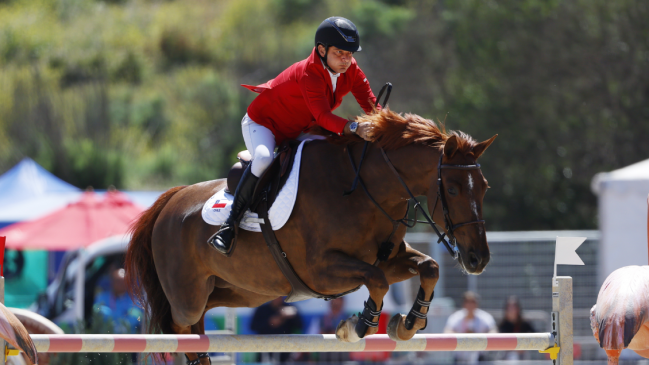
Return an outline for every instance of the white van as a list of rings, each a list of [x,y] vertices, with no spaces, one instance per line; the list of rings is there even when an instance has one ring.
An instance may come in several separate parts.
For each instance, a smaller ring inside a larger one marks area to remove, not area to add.
[[[29,309],[44,316],[59,324],[73,324],[82,319],[88,321],[92,312],[93,302],[100,279],[104,278],[112,264],[123,265],[124,257],[130,236],[126,235],[119,235],[104,239],[84,248],[67,252],[62,261],[60,268],[53,281]]]

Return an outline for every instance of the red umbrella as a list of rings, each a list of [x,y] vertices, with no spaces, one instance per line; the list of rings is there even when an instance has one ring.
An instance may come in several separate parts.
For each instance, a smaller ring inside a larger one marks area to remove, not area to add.
[[[20,222],[0,229],[0,236],[7,236],[6,243],[7,248],[22,249],[65,250],[83,247],[106,237],[127,233],[129,226],[145,209],[132,203],[125,194],[115,191],[108,191],[103,199],[93,192],[85,192],[79,201],[46,216],[32,221]]]

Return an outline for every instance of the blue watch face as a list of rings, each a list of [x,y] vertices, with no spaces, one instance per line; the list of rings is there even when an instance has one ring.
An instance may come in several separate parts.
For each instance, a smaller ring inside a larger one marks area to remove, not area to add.
[[[353,122],[350,124],[350,128],[351,132],[355,133],[358,127],[358,123],[357,122]]]

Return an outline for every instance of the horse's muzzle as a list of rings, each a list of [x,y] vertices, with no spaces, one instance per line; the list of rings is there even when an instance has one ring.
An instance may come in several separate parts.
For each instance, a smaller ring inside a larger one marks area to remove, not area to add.
[[[490,260],[490,256],[487,250],[486,254],[482,252],[471,249],[466,255],[460,255],[460,260],[462,261],[462,265],[467,272],[468,273],[477,275],[483,272],[484,269]]]

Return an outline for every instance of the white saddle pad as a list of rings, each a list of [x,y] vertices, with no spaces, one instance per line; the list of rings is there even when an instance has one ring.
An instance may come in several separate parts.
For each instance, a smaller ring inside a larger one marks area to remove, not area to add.
[[[269,211],[269,217],[273,230],[278,230],[283,227],[289,218],[295,203],[298,190],[298,185],[300,168],[301,156],[304,144],[310,140],[305,140],[299,146],[294,159],[294,165],[286,182],[279,192],[277,197]],[[223,189],[206,201],[202,211],[202,217],[207,224],[219,226],[223,224],[229,215],[234,197]],[[262,221],[257,214],[248,210],[239,225],[239,228],[255,232],[261,232],[260,222]]]

